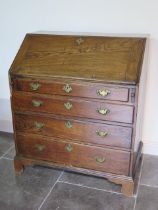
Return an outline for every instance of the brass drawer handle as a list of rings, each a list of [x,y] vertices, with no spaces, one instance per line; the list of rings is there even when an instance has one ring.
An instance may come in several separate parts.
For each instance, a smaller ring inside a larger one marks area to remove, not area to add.
[[[71,144],[67,144],[65,147],[65,149],[67,152],[71,152],[73,150],[73,146]]]
[[[104,163],[106,161],[105,157],[95,157],[96,162],[100,163]]]
[[[99,108],[101,109],[97,109],[97,112],[100,114],[105,115],[111,111],[105,108],[106,109]]]
[[[65,84],[63,88],[63,89],[66,93],[70,93],[72,91],[72,87],[68,84]]]
[[[35,144],[35,148],[39,151],[41,152],[42,151],[45,149],[45,145],[39,144]]]
[[[96,134],[101,137],[106,137],[108,134],[108,132],[104,131],[96,131]]]
[[[99,96],[103,96],[104,97],[111,93],[109,90],[105,89],[99,89],[98,91],[97,89],[97,93]]]
[[[68,122],[65,122],[65,126],[68,128],[72,128],[72,123],[70,121],[66,121]]]
[[[36,122],[34,123],[36,128],[40,130],[40,129],[44,127],[44,125],[45,124]]]
[[[69,102],[65,103],[64,102],[64,107],[68,110],[69,110],[74,106]]]
[[[39,107],[43,105],[43,102],[42,101],[32,100],[32,105],[35,107]]]
[[[34,91],[38,90],[41,86],[41,84],[37,83],[30,83],[30,89]]]

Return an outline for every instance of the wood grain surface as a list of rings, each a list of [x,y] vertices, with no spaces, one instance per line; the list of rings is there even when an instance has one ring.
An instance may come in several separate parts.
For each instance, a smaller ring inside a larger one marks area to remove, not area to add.
[[[24,114],[16,114],[15,117],[15,127],[18,132],[35,134],[52,137],[60,138],[65,140],[66,141],[73,141],[85,143],[89,143],[102,146],[103,147],[109,146],[114,147],[130,149],[131,145],[132,132],[132,128],[128,127],[110,125],[103,123],[95,123],[70,119],[66,119],[43,117],[38,115],[32,116]],[[105,134],[105,136],[98,135],[102,132],[106,133]]]
[[[12,101],[14,110],[25,111],[31,111],[45,113],[50,113],[58,115],[71,116],[75,116],[95,119],[99,119],[109,121],[113,121],[127,123],[132,123],[133,121],[133,112],[134,108],[133,106],[116,104],[106,103],[102,102],[98,102],[87,100],[72,98],[67,99],[66,97],[49,97],[46,95],[40,95],[23,92],[14,92],[13,95]],[[37,107],[33,106],[33,101],[41,103],[41,106]],[[100,114],[98,110],[107,110],[107,114]],[[65,106],[67,104],[72,108],[68,109]]]
[[[137,82],[139,78],[145,44],[145,38],[120,37],[98,37],[88,36],[84,37],[76,36],[65,36],[32,34],[28,34],[25,39],[23,44],[16,58],[16,61],[12,64],[11,69],[11,74],[30,75],[39,75],[63,77],[63,76],[75,78],[101,79],[106,80]],[[80,42],[77,40],[81,40]]]
[[[14,161],[15,173],[21,174],[25,166],[37,164],[54,166],[68,170],[78,171],[82,173],[96,175],[104,177],[113,182],[122,185],[122,191],[126,196],[131,196],[133,192],[134,182],[134,175],[137,170],[142,151],[142,143],[136,153],[134,149],[141,139],[136,139],[136,129],[139,87],[139,83],[145,47],[146,38],[138,37],[115,37],[93,36],[52,35],[32,34],[27,34],[9,70],[9,78],[11,94],[11,99],[16,155]]]
[[[89,82],[79,82],[75,81],[73,82],[68,80],[64,82],[62,81],[58,81],[58,82],[54,80],[52,81],[44,80],[30,79],[16,79],[12,82],[14,83],[14,90],[28,92],[33,92],[42,94],[57,95],[73,96],[89,98],[96,98],[106,100],[124,101],[128,101],[129,95],[129,91],[128,87],[124,87],[117,85],[96,84]],[[107,95],[102,95],[98,93],[99,89],[101,91],[108,91]],[[32,89],[32,85],[38,85],[37,89],[35,90]],[[67,93],[64,89],[66,86],[70,88]]]
[[[50,141],[46,138],[42,136],[30,135],[17,135],[18,153],[27,157],[34,157],[38,159],[50,161],[57,163],[63,163],[69,166],[75,166],[77,167],[109,172],[113,173],[118,174],[128,175],[129,165],[130,153],[117,150],[105,149],[98,147],[79,144],[73,143],[69,143],[62,141]],[[95,160],[98,158],[105,158],[104,162],[100,163]],[[66,148],[71,145],[72,150],[67,152]],[[43,149],[39,150],[37,146],[43,146]]]

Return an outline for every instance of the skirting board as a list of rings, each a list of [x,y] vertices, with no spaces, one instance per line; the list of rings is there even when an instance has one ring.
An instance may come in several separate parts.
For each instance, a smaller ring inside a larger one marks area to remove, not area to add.
[[[0,131],[9,132],[9,133],[13,132],[12,123],[12,117],[11,113],[10,100],[8,99],[2,99],[1,97],[0,102]]]
[[[149,143],[145,141],[144,143],[143,141],[143,152],[144,154],[157,155],[158,157],[158,140],[157,142],[155,141],[150,141]]]
[[[9,99],[0,99],[0,131],[11,133],[13,132],[12,124],[12,120],[10,107],[10,103]],[[143,144],[144,144],[143,149],[143,153],[148,154],[154,155],[158,155],[158,141],[155,141],[149,140],[149,143],[148,141],[144,141]]]
[[[12,121],[10,120],[11,121],[7,120],[0,120],[0,131],[7,132],[8,133],[12,133],[13,132]]]

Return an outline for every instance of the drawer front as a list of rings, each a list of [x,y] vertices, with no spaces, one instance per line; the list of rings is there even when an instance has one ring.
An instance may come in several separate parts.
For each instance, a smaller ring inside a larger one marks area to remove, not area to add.
[[[77,99],[68,99],[65,97],[45,97],[41,95],[30,94],[26,94],[26,92],[22,92],[22,93],[17,92],[13,94],[13,109],[19,111],[33,111],[37,112],[50,113],[59,115],[72,116],[83,117],[103,120],[120,122],[127,123],[132,123],[133,121],[133,106],[122,105],[106,103],[90,101],[86,101]]]
[[[60,141],[51,141],[47,140],[43,137],[36,136],[30,135],[22,136],[24,135],[17,135],[17,141],[18,153],[24,156],[31,157],[38,159],[50,161],[57,163],[63,164],[71,167],[72,166],[76,167],[89,169],[112,173],[127,175],[129,170],[130,153],[117,150],[105,149],[99,147],[89,146],[84,145],[80,144],[69,143]]]
[[[60,119],[50,118],[38,116],[31,116],[27,115],[17,114],[14,119],[15,119],[15,127],[17,131],[22,132],[28,133],[29,132],[35,134],[39,134],[45,136],[60,138],[70,141],[73,139],[73,141],[96,144],[98,145],[116,147],[125,148],[129,149],[131,145],[132,128],[128,127],[115,126],[111,125],[104,124],[98,123],[93,123],[81,121],[73,120]]]
[[[95,84],[83,82],[81,83],[76,83],[70,82],[66,83],[62,82],[56,82],[42,81],[26,80],[20,79],[22,80],[14,80],[15,84],[16,90],[20,91],[31,92],[36,92],[41,94],[62,95],[73,96],[84,97],[95,98],[111,100],[122,101],[128,101],[128,98],[129,92],[128,88],[125,88],[117,86],[112,86],[101,84]]]

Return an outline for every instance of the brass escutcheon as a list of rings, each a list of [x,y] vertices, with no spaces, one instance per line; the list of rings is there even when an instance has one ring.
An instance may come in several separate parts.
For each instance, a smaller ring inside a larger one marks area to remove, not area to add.
[[[108,132],[104,131],[96,131],[96,134],[101,137],[106,137],[108,134]]]
[[[110,112],[108,109],[104,109],[100,108],[101,109],[97,109],[97,112],[100,114],[105,115]]]
[[[35,144],[35,148],[39,151],[41,152],[42,151],[45,149],[45,145],[39,144]]]
[[[65,103],[64,102],[64,107],[69,110],[71,109],[73,105],[69,102]]]
[[[30,89],[34,91],[38,90],[40,88],[41,84],[37,83],[30,83]]]
[[[35,122],[34,124],[36,128],[40,130],[40,129],[44,127],[44,124],[43,123]]]
[[[36,100],[32,100],[32,105],[35,107],[39,107],[43,105],[43,102],[41,101]]]
[[[67,144],[65,147],[65,149],[67,152],[71,152],[73,150],[73,146],[71,144]]]
[[[82,44],[84,42],[83,37],[82,39],[81,37],[77,39],[76,42],[78,45]]]
[[[95,157],[96,162],[100,163],[104,163],[106,159],[104,158],[106,157]]]
[[[98,91],[97,89],[97,94],[104,97],[111,93],[109,90],[103,89],[99,89]]]
[[[68,84],[65,84],[63,88],[63,89],[66,93],[70,93],[72,91],[72,87]]]
[[[72,128],[72,123],[70,121],[66,121],[68,122],[65,122],[65,126],[68,128]]]

